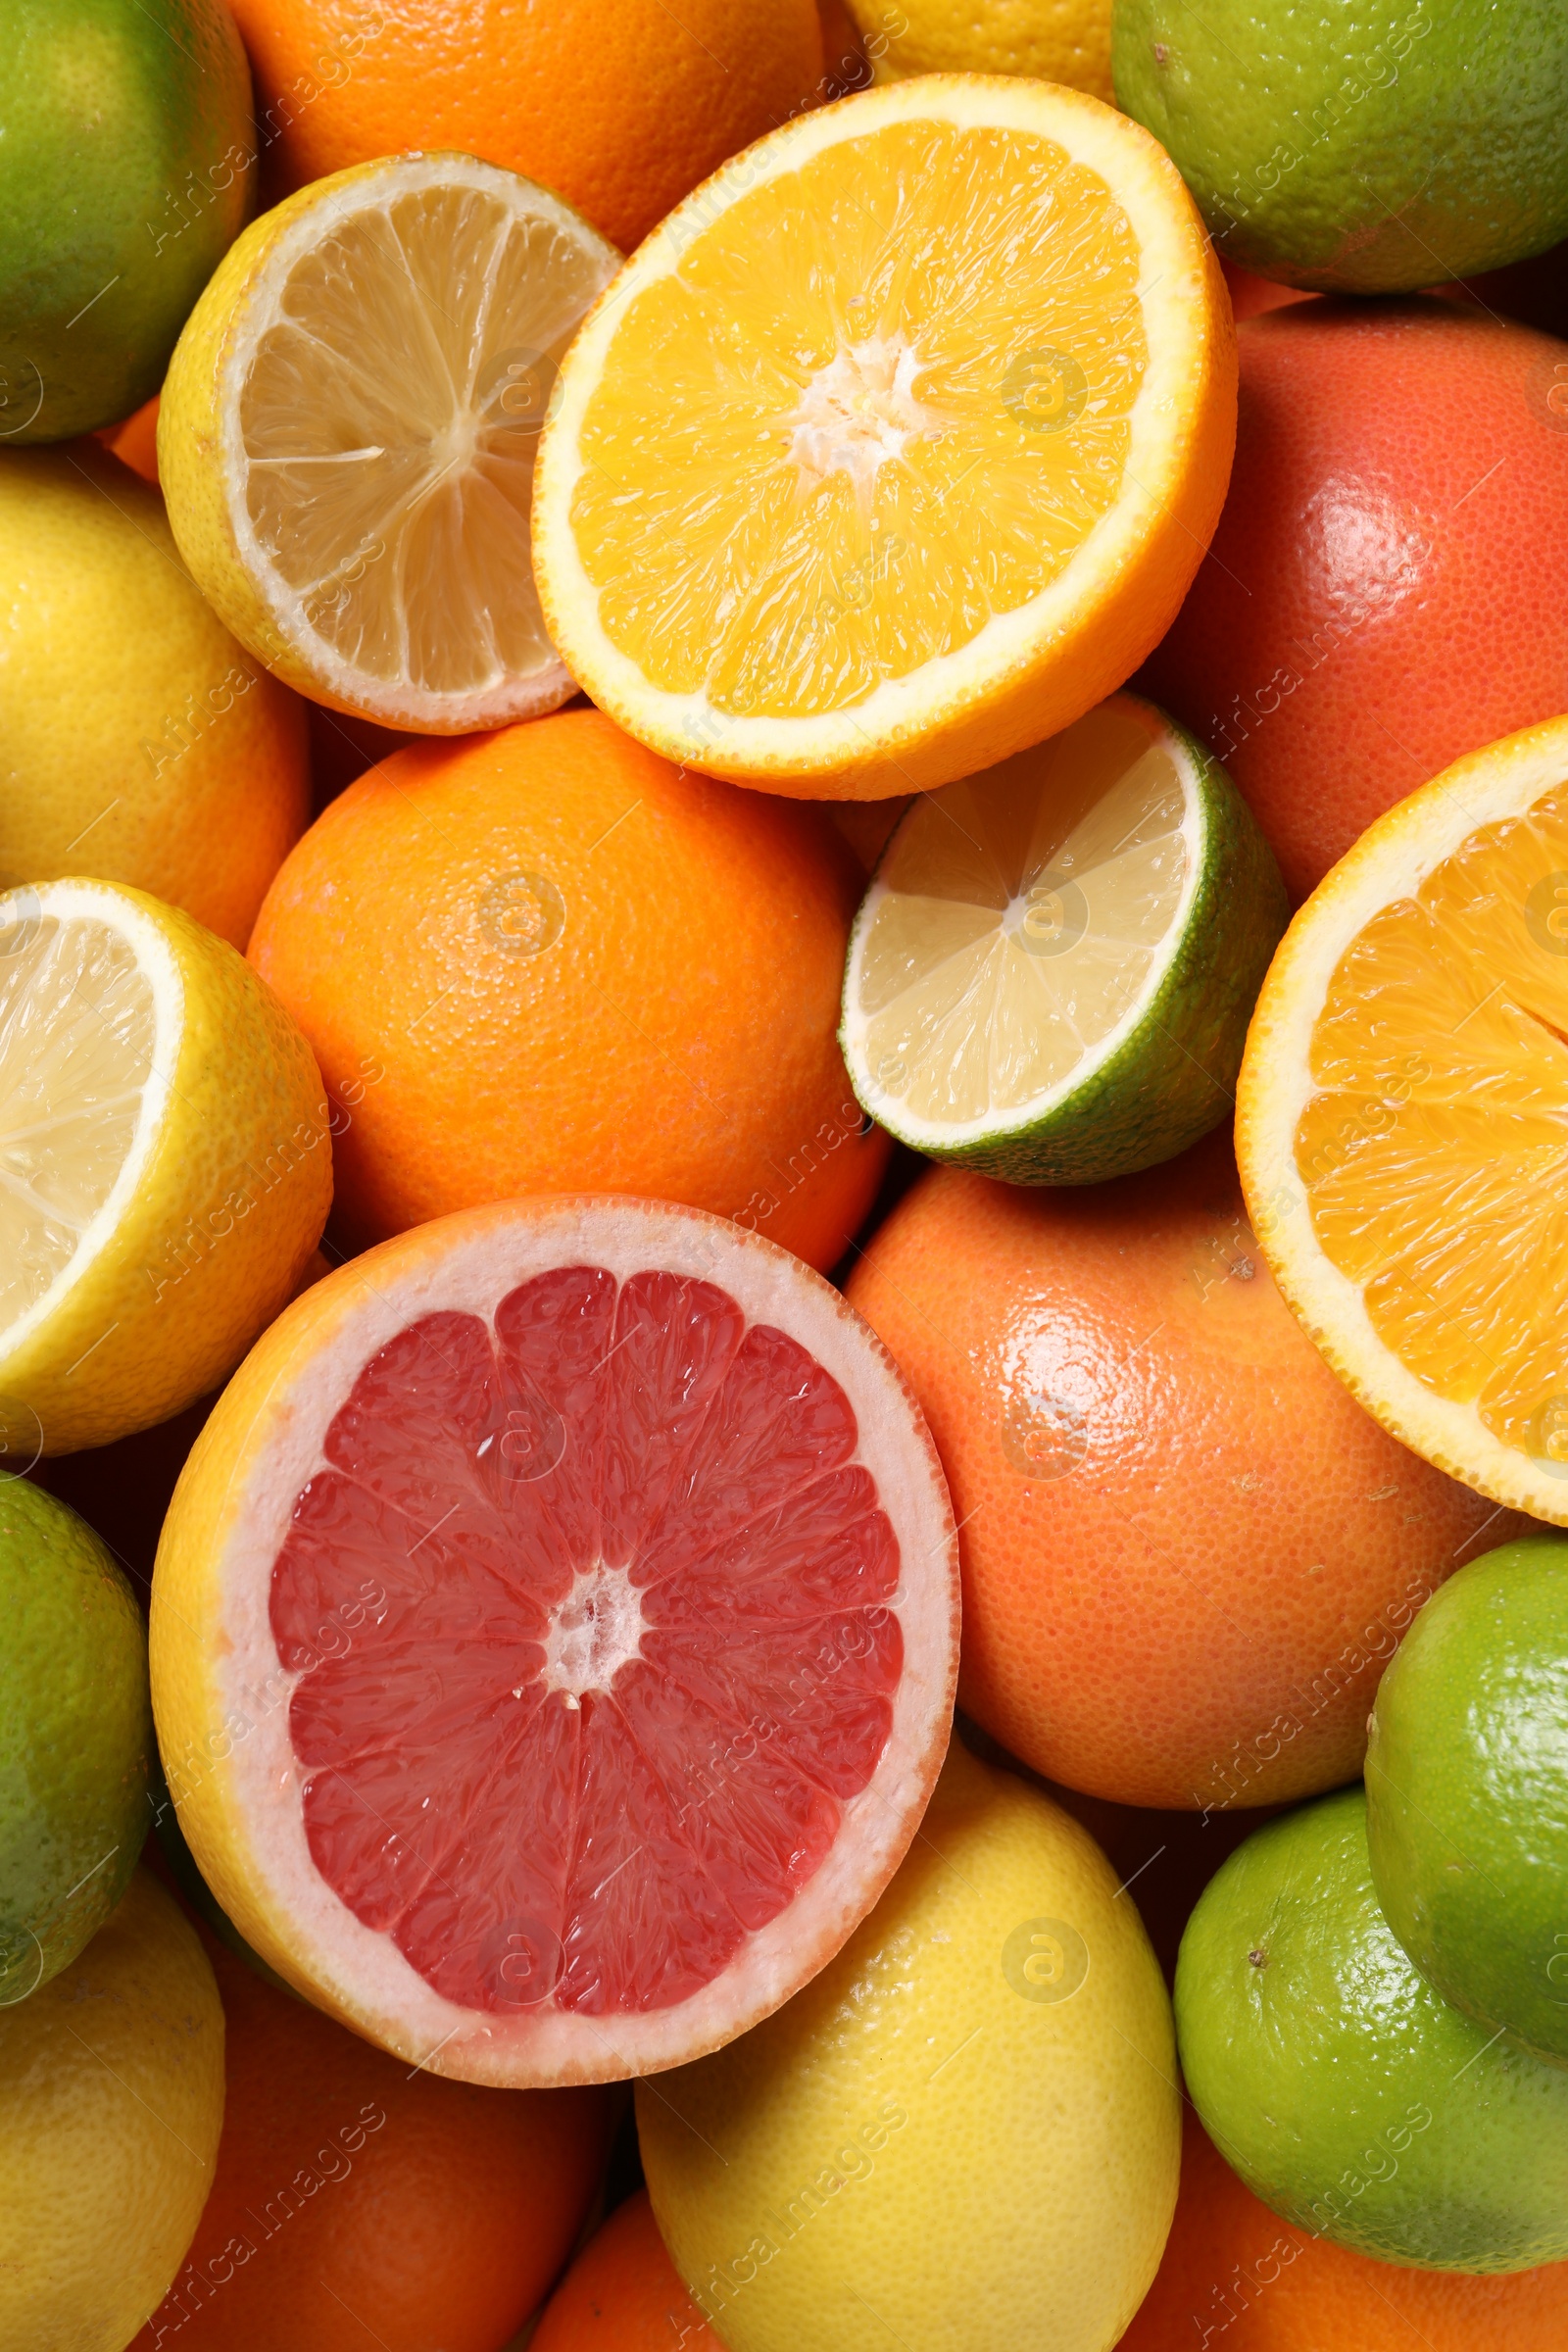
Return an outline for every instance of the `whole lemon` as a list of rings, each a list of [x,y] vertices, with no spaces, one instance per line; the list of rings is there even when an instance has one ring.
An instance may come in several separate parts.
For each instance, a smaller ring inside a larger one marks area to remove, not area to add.
[[[875,79],[883,82],[928,72],[971,72],[1029,75],[1073,87],[1114,104],[1111,72],[1111,0],[848,0]]]
[[[194,586],[175,548],[159,493],[92,440],[60,450],[0,450],[0,887],[79,874],[132,885],[180,907],[242,951],[267,885],[309,818],[309,778],[304,705],[240,649]]]
[[[1108,2352],[1129,2323],[1156,2270],[1174,2207],[1181,2129],[1169,2000],[1135,1906],[1089,1835],[1047,1797],[954,1746],[914,1845],[880,1902],[834,1961],[782,2010],[719,2052],[637,2086],[643,2161],[659,2226],[695,2299],[732,2352]]]
[[[121,2352],[163,2297],[182,2261],[213,2181],[224,2104],[223,2018],[217,1982],[194,1930],[157,1881],[138,1869],[114,1914],[76,1960],[32,1997],[0,2010],[0,2345],[12,2352]]]

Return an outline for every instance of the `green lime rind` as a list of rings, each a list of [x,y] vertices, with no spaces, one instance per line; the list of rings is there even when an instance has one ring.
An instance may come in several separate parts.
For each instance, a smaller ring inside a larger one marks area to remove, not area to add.
[[[1450,2272],[1503,2274],[1568,2258],[1568,2072],[1485,2030],[1446,2001],[1412,1966],[1377,1904],[1367,1848],[1365,1794],[1359,1786],[1317,1800],[1261,1828],[1223,1865],[1197,1904],[1179,1950],[1175,1995],[1180,2059],[1189,2090],[1209,2137],[1256,2195],[1294,2226],[1383,2261]]]
[[[1568,1538],[1544,1535],[1502,1545],[1460,1570],[1421,1611],[1380,1685],[1370,1730],[1366,1774],[1369,1848],[1374,1883],[1388,1922],[1413,1963],[1440,1992],[1489,2032],[1504,2030],[1542,2057],[1568,2059]]]
[[[7,59],[0,134],[0,440],[12,446],[55,441],[118,422],[157,391],[177,336],[202,288],[245,220],[256,176],[249,68],[236,28],[222,0],[0,0],[0,43]]]
[[[24,1999],[73,1962],[107,1918],[130,1880],[148,1827],[147,1775],[153,1740],[145,1628],[130,1587],[103,1543],[70,1507],[23,1478],[0,1484],[0,2006]]]
[[[858,942],[871,901],[868,893],[851,934],[840,1046],[860,1105],[894,1136],[924,1155],[1018,1185],[1082,1185],[1135,1172],[1176,1156],[1231,1113],[1248,1025],[1272,956],[1289,920],[1289,903],[1278,865],[1250,808],[1219,762],[1169,716],[1147,703],[1181,756],[1199,804],[1198,881],[1182,933],[1163,975],[1119,1046],[1038,1117],[1025,1110],[986,1135],[945,1145],[901,1116],[900,1105],[878,1093],[855,1049],[847,997]],[[920,816],[917,802],[885,847],[873,887],[905,826]]]
[[[1118,103],[1171,152],[1224,259],[1296,286],[1348,293],[1404,292],[1536,255],[1568,234],[1568,11],[1559,0],[1365,0],[1354,12],[1283,0],[1216,0],[1195,9],[1184,0],[1115,0],[1111,63]]]

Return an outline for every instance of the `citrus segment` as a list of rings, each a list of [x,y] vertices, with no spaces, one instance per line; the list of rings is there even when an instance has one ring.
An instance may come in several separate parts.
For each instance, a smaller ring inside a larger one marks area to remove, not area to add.
[[[384,2042],[457,2076],[505,2082],[615,2076],[710,2047],[777,2004],[842,1940],[898,1861],[940,1758],[951,1701],[956,1592],[946,1493],[920,1420],[890,1361],[833,1292],[783,1252],[713,1218],[647,1202],[510,1203],[422,1227],[327,1279],[286,1313],[229,1388],[175,1493],[154,1583],[155,1688],[166,1768],[195,1856],[239,1928],[291,1982]],[[222,1770],[195,1768],[213,1726],[237,1717],[253,1728]]]
[[[255,223],[229,254],[182,335],[163,395],[158,459],[175,534],[198,581],[237,634],[288,680],[330,706],[419,732],[462,732],[538,713],[573,691],[542,626],[530,569],[529,512],[537,436],[563,349],[616,265],[615,252],[548,190],[466,156],[386,158],[311,186]]]
[[[843,1045],[857,1095],[869,1112],[913,1148],[1017,1182],[1104,1179],[1175,1154],[1226,1113],[1250,1005],[1287,912],[1274,861],[1222,769],[1151,706],[1117,695],[1054,740],[916,803],[894,834],[858,919],[846,971]]]
[[[1562,1214],[1558,1174],[1568,1103],[1568,720],[1553,720],[1470,756],[1389,812],[1331,873],[1294,922],[1259,1000],[1239,1094],[1238,1151],[1257,1232],[1287,1297],[1337,1372],[1401,1441],[1491,1495],[1557,1523],[1568,1521],[1568,1409],[1560,1354]]]
[[[535,546],[547,616],[572,671],[628,730],[694,766],[779,789],[874,798],[969,772],[1072,720],[1129,673],[1172,617],[1219,511],[1234,422],[1234,346],[1219,278],[1185,193],[1158,149],[1095,99],[1023,78],[934,75],[856,96],[772,134],[689,199],[628,264],[570,353],[541,455]]]
[[[311,1052],[285,1012],[233,950],[182,914],[136,891],[66,880],[0,898],[0,1407],[8,1450],[26,1458],[109,1442],[170,1416],[216,1384],[289,1295],[319,1235],[331,1195],[327,1110]]]

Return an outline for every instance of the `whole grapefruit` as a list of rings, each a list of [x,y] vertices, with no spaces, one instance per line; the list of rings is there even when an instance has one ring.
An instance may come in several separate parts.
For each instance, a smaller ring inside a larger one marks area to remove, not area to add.
[[[1084,1191],[1022,1191],[949,1168],[922,1177],[874,1236],[849,1284],[849,1296],[902,1363],[923,1405],[948,1475],[960,1531],[964,1622],[959,1702],[1003,1746],[1054,1781],[1130,1805],[1209,1810],[1275,1803],[1331,1787],[1359,1773],[1372,1691],[1418,1605],[1471,1551],[1503,1539],[1518,1523],[1397,1446],[1336,1381],[1280,1298],[1247,1225],[1228,1139],[1222,1132],[1163,1167]]]
[[[1239,330],[1240,405],[1235,471],[1212,547],[1174,624],[1140,680],[1221,759],[1256,813],[1295,897],[1302,899],[1374,819],[1467,751],[1568,709],[1568,600],[1544,587],[1568,567],[1568,344],[1464,304],[1418,298],[1396,302],[1307,301],[1247,319]]]
[[[645,2187],[619,2206],[583,2249],[546,2306],[530,2342],[530,2352],[724,2352],[719,2340],[695,2303],[664,2248]]]
[[[1260,2202],[1222,2159],[1189,2108],[1185,2118],[1181,2185],[1173,2227],[1155,2281],[1120,2345],[1124,2352],[1557,2352],[1568,2337],[1568,2263],[1501,2277],[1475,2277],[1426,2271],[1378,2261],[1293,2227]]]
[[[227,2099],[212,2190],[184,2263],[130,2352],[178,2343],[182,2352],[338,2352],[357,2338],[394,2352],[494,2352],[539,2303],[582,2226],[599,2180],[614,2113],[613,2095],[588,2088],[504,2092],[452,2082],[392,2059],[260,1976],[213,1937],[204,1937],[221,1994],[226,2025]]]
[[[266,182],[278,194],[356,163],[410,150],[458,149],[541,181],[576,206],[611,240],[628,251],[687,193],[730,157],[816,97],[823,71],[822,32],[814,0],[472,0],[433,8],[427,0],[384,0],[368,11],[360,0],[232,0],[255,76],[258,128]]]
[[[452,1210],[531,1193],[623,1192],[683,1202],[737,1219],[824,1270],[836,1261],[869,1206],[890,1146],[862,1123],[835,1039],[844,956],[861,878],[844,842],[820,812],[678,771],[594,711],[576,710],[481,736],[420,742],[361,776],[326,808],[276,876],[251,938],[251,958],[310,1037],[335,1106],[336,1215],[354,1241],[374,1241]]]

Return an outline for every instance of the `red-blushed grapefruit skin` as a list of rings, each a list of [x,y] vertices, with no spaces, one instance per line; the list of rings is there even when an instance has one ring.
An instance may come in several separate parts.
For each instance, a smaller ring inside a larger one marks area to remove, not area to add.
[[[1377,816],[1469,751],[1568,709],[1568,601],[1555,588],[1568,571],[1568,345],[1464,305],[1415,298],[1396,303],[1310,300],[1248,320],[1239,331],[1240,413],[1232,486],[1208,554],[1172,628],[1139,675],[1143,688],[1196,732],[1222,760],[1255,812],[1298,902]]]
[[[624,1199],[508,1202],[421,1227],[348,1264],[294,1304],[242,1366],[202,1434],[172,1503],[153,1583],[154,1686],[162,1748],[183,1829],[216,1894],[258,1949],[310,1998],[401,2054],[466,2080],[514,2083],[604,2080],[684,2061],[764,2016],[828,1959],[879,1893],[912,1836],[946,1744],[957,1656],[956,1544],[941,1467],[910,1393],[886,1350],[827,1283],[774,1246],[704,1212]]]
[[[1209,1811],[1289,1801],[1356,1777],[1377,1679],[1420,1604],[1462,1562],[1527,1524],[1414,1456],[1382,1429],[1331,1373],[1279,1295],[1248,1227],[1228,1136],[1220,1131],[1172,1162],[1105,1185],[1028,1192],[952,1168],[931,1170],[890,1214],[857,1266],[849,1295],[902,1362],[924,1407],[951,1482],[963,1558],[965,1642],[959,1703],[1008,1751],[1056,1783],[1127,1805]]]

